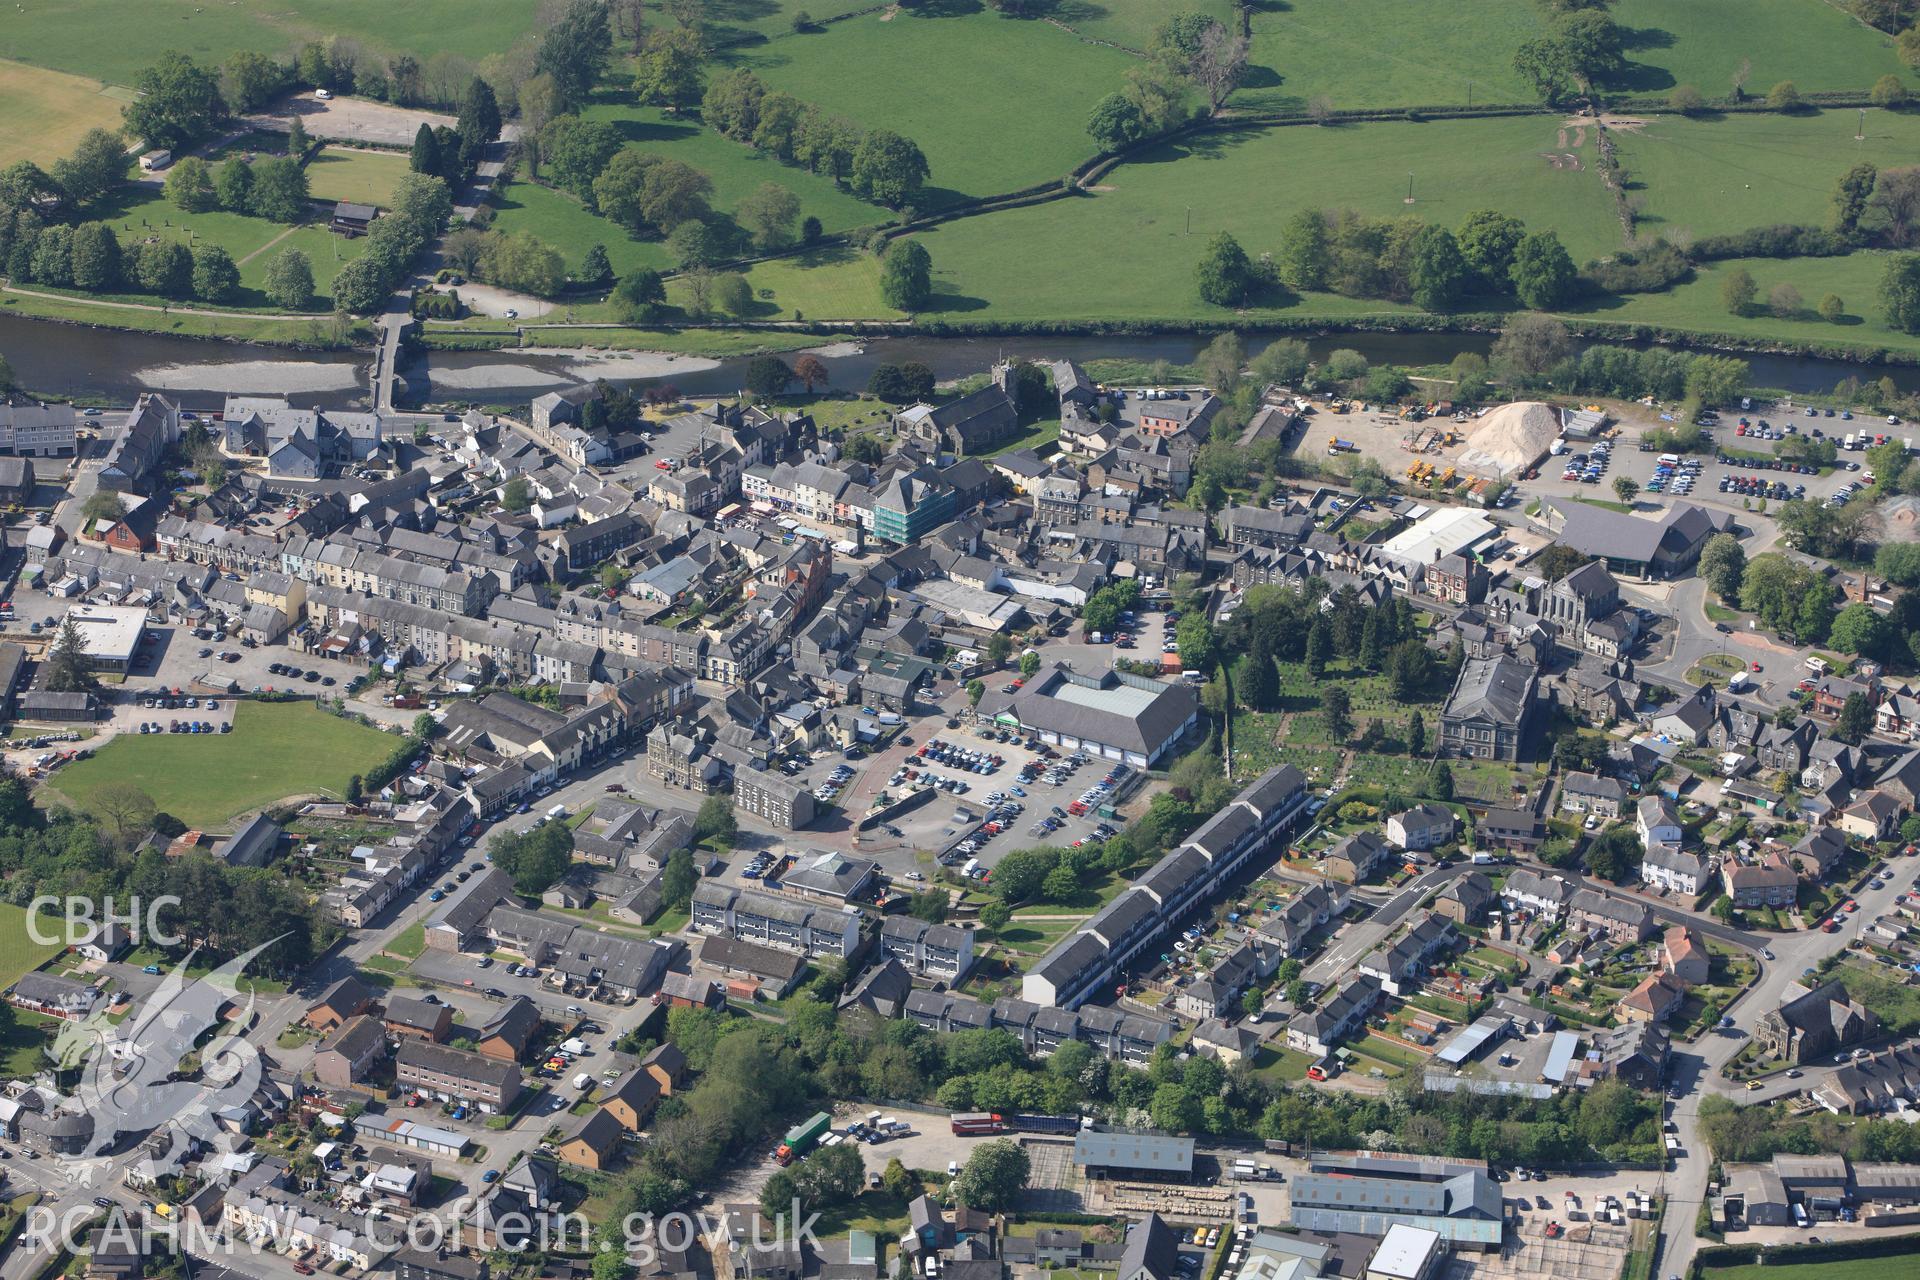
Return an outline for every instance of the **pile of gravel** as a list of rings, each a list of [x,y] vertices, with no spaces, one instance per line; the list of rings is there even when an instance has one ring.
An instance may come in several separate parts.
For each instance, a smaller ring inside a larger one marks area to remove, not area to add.
[[[1467,436],[1458,464],[1463,470],[1500,479],[1508,479],[1525,471],[1547,454],[1550,445],[1560,433],[1560,415],[1552,406],[1539,402],[1515,402],[1491,411],[1474,426]]]

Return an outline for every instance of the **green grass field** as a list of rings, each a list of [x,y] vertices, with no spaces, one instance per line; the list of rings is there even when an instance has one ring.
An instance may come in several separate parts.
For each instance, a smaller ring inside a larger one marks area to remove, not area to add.
[[[922,235],[936,272],[936,315],[957,319],[1107,319],[1221,317],[1194,293],[1192,269],[1214,231],[1229,230],[1254,257],[1275,247],[1284,220],[1302,206],[1351,207],[1381,217],[1406,212],[1453,227],[1475,208],[1501,208],[1537,227],[1553,226],[1580,260],[1610,251],[1621,234],[1597,175],[1589,170],[1551,169],[1539,154],[1557,143],[1556,123],[1545,117],[1423,124],[1389,123],[1330,128],[1290,127],[1210,136],[1194,144],[1156,149],[1108,174],[1094,195],[944,223]],[[1285,309],[1299,313],[1361,317],[1407,310],[1387,301],[1310,295]],[[773,286],[782,309],[792,308],[784,289],[819,288],[799,272],[789,284]],[[867,264],[842,260],[821,267],[839,276]],[[1275,182],[1282,173],[1314,174],[1312,183]],[[1416,204],[1403,204],[1408,170],[1414,173]],[[1370,157],[1365,167],[1350,162],[1362,152]]]
[[[350,775],[364,772],[390,754],[398,739],[322,712],[309,703],[259,703],[243,700],[236,709],[234,732],[212,736],[121,736],[59,775],[58,789],[82,810],[95,790],[109,783],[130,783],[148,792],[162,810],[195,827],[218,828],[238,815],[298,794],[343,795]]]
[[[1234,10],[1229,0],[1187,0],[1177,5],[1170,5],[1164,0],[1065,0],[1049,15],[1088,39],[1109,41],[1132,50],[1145,50],[1155,29],[1174,12],[1199,12],[1209,14],[1224,24],[1230,24]],[[1257,33],[1261,15],[1256,12],[1255,23]]]
[[[959,197],[993,195],[1062,177],[1095,150],[1084,127],[1095,101],[1117,88],[1136,59],[1045,24],[1005,20],[984,11],[960,17],[933,17],[901,10],[894,18],[863,17],[836,24],[822,34],[784,37],[740,52],[736,57],[772,85],[842,114],[868,129],[889,128],[915,141],[928,158],[932,178],[918,205],[931,209]]]
[[[1512,68],[1513,51],[1543,28],[1534,0],[1476,0],[1470,21],[1460,11],[1418,0],[1292,0],[1284,4],[1254,6],[1251,71],[1232,101],[1239,106],[1294,110],[1323,95],[1339,110],[1416,105],[1463,105],[1469,103],[1530,103],[1538,100]]]
[[[1886,169],[1909,164],[1920,147],[1920,116],[1868,109],[1865,141],[1856,141],[1861,115],[1851,108],[1789,116],[1767,114],[1698,119],[1675,116],[1652,116],[1642,129],[1617,132],[1619,157],[1644,205],[1639,224],[1643,234],[1684,231],[1700,236],[1778,223],[1825,224],[1836,180],[1862,160]]]
[[[264,219],[219,211],[187,214],[151,187],[124,187],[117,203],[102,211],[99,217],[113,227],[124,243],[143,237],[175,238],[192,246],[212,243],[226,249],[240,267],[243,286],[237,296],[224,305],[235,310],[276,310],[260,291],[269,262],[285,248],[299,248],[309,256],[319,294],[313,309],[328,309],[328,291],[340,268],[367,247],[365,238],[353,239],[332,235],[321,221],[294,227]],[[157,300],[146,295],[124,294],[124,300],[150,303]]]
[[[760,319],[790,318],[796,310],[806,319],[824,321],[898,317],[899,313],[887,308],[879,293],[880,260],[869,253],[846,249],[829,249],[793,258],[756,263],[745,274],[756,295]],[[669,283],[669,302],[684,306],[689,292],[685,281],[677,279]]]
[[[423,60],[440,51],[474,59],[505,50],[530,28],[538,0],[489,0],[481,6],[446,0],[235,0],[215,4],[186,0],[19,0],[0,28],[0,56],[100,78],[114,84],[129,84],[163,50],[180,50],[198,61],[218,63],[244,49],[282,57],[307,42],[337,34],[353,37],[371,50],[412,53]]]
[[[1702,1280],[1875,1280],[1914,1265],[1920,1257],[1920,1248],[1913,1253],[1891,1257],[1853,1259],[1804,1263],[1773,1262],[1767,1265],[1753,1264],[1728,1267],[1712,1267],[1702,1270]],[[1908,1257],[1906,1264],[1899,1261],[1900,1256]]]
[[[0,990],[9,987],[22,975],[38,968],[65,948],[58,942],[42,944],[34,941],[28,930],[28,913],[24,907],[0,903]],[[61,935],[65,928],[65,922],[43,913],[38,928],[42,936],[53,937]]]
[[[1877,298],[1889,254],[1865,250],[1841,258],[1746,259],[1704,264],[1693,279],[1665,292],[1610,298],[1574,313],[1580,316],[1764,339],[1775,339],[1873,347],[1920,353],[1920,336],[1897,332],[1886,325]],[[1746,269],[1758,285],[1760,305],[1754,314],[1736,316],[1727,311],[1722,298],[1723,277],[1734,269]],[[1802,311],[1793,318],[1781,319],[1765,309],[1770,289],[1782,283],[1792,285],[1803,297]],[[1812,310],[1828,292],[1839,295],[1845,305],[1845,317],[1836,324],[1821,319]]]
[[[91,128],[118,128],[125,97],[124,90],[109,90],[97,80],[20,64],[0,62],[0,169],[25,159],[46,166],[71,152],[81,135]]]
[[[410,171],[408,156],[399,153],[361,150],[329,145],[308,161],[307,170],[311,198],[328,202],[347,201],[387,207],[396,183]]]
[[[1710,97],[1729,95],[1733,76],[1744,62],[1749,63],[1748,91],[1762,95],[1775,83],[1790,78],[1803,93],[1868,88],[1882,75],[1904,70],[1893,50],[1891,38],[1854,20],[1840,5],[1808,0],[1620,0],[1611,7],[1615,20],[1632,34],[1628,42],[1629,73],[1617,86],[1627,93],[1664,93],[1677,84],[1692,84]]]

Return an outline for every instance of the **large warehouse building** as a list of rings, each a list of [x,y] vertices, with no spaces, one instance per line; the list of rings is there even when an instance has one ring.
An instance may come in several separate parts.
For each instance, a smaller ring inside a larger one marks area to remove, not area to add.
[[[1193,688],[1109,670],[1096,677],[1082,676],[1059,664],[1016,691],[989,694],[979,707],[981,716],[1031,732],[1050,744],[1147,769],[1175,748],[1198,721],[1199,703]]]

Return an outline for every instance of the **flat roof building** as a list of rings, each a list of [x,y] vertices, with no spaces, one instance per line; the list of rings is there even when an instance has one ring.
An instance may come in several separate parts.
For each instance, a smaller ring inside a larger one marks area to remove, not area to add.
[[[93,670],[124,672],[130,667],[145,631],[147,612],[142,608],[88,604],[82,603],[69,610],[65,618],[75,624],[81,636],[88,667]]]

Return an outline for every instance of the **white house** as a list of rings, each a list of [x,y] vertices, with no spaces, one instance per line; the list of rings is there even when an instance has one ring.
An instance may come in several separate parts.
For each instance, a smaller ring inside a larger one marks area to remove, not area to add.
[[[1636,829],[1646,850],[1651,851],[1658,845],[1677,850],[1683,841],[1683,830],[1678,813],[1671,802],[1664,796],[1650,795],[1639,799],[1636,816]]]

